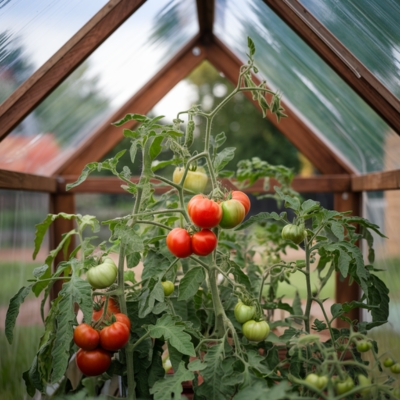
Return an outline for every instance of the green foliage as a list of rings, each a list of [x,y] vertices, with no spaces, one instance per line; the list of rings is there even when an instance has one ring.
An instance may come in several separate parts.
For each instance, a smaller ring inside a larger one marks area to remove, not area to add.
[[[213,111],[205,112],[197,105],[178,114],[171,124],[161,124],[162,117],[150,117],[133,113],[116,122],[117,127],[133,121],[138,123],[134,130],[124,129],[123,134],[130,142],[129,151],[123,150],[101,162],[88,163],[80,176],[68,189],[79,185],[93,172],[106,170],[120,179],[123,188],[135,201],[127,215],[101,222],[110,230],[107,241],[94,245],[95,238],[83,235],[88,226],[93,233],[99,232],[100,221],[92,215],[49,214],[37,227],[34,256],[39,252],[45,234],[55,220],[61,218],[76,221],[76,227],[63,235],[58,245],[33,272],[33,278],[11,299],[6,321],[6,335],[11,344],[20,306],[31,291],[37,296],[43,292],[42,313],[45,328],[31,366],[23,375],[28,393],[46,393],[49,385],[57,383],[56,395],[73,394],[77,398],[86,398],[99,390],[112,375],[121,376],[121,385],[130,398],[170,399],[180,397],[183,382],[191,380],[196,399],[289,398],[333,398],[334,378],[368,372],[369,368],[355,346],[359,340],[368,341],[367,331],[388,321],[389,291],[374,269],[373,235],[382,235],[377,226],[362,218],[324,208],[316,201],[303,199],[290,187],[294,171],[282,165],[274,166],[256,156],[240,162],[236,171],[224,170],[234,159],[236,149],[230,145],[230,133],[212,134],[213,122],[224,104],[245,90],[250,91],[266,112],[274,114],[278,120],[284,116],[279,94],[253,82],[255,46],[249,38],[249,62],[241,68],[237,87]],[[174,165],[183,166],[183,183],[189,170],[202,164],[211,182],[206,194],[217,203],[226,200],[232,195],[217,177],[229,177],[232,183],[246,187],[263,178],[267,189],[271,178],[277,182],[273,196],[283,208],[280,213],[265,211],[253,216],[233,229],[211,228],[218,239],[217,249],[203,257],[191,255],[183,259],[175,258],[166,245],[167,234],[176,227],[186,228],[190,235],[203,228],[193,225],[187,205],[193,193],[157,172]],[[110,368],[98,377],[80,379],[75,390],[67,377],[77,348],[73,340],[74,327],[78,325],[77,308],[81,311],[83,321],[100,330],[115,318],[107,316],[107,306],[115,302],[131,322],[129,342],[113,358]],[[323,292],[336,274],[353,282],[363,291],[362,298],[350,302],[333,304],[328,315]],[[94,290],[84,277],[88,269],[101,263],[114,252],[119,255],[117,280],[102,290]],[[329,377],[326,392],[318,391],[302,380],[313,370]],[[256,310],[244,329],[232,311],[239,300]],[[55,282],[63,280],[62,287],[44,319],[43,306]],[[352,321],[346,314],[359,307],[371,313],[371,322]],[[200,117],[207,122],[205,131],[198,137],[193,123]],[[139,181],[131,182],[132,163],[141,162]],[[371,351],[376,359],[370,370],[380,369],[377,344],[372,342]],[[178,289],[165,297],[162,283],[170,280]],[[369,249],[367,266],[358,245],[364,239]],[[323,320],[312,318],[310,307],[314,304],[322,310]],[[305,249],[296,260],[285,259],[289,249],[298,250]],[[166,194],[154,196],[155,180],[167,188]],[[375,385],[379,394],[390,392],[389,382]],[[291,302],[279,293],[287,287],[294,288]],[[141,278],[125,268],[125,261],[128,268],[142,264]],[[295,237],[283,234],[283,228],[288,225],[300,233]],[[174,374],[165,374],[163,366],[166,358],[170,361]],[[337,329],[334,324],[339,318],[349,324],[347,329]],[[65,259],[52,270],[53,261],[62,254]],[[102,307],[103,311],[98,321],[91,312]],[[77,246],[68,254],[71,238],[76,238]],[[130,165],[123,165],[123,156],[129,153]],[[329,339],[322,343],[319,333],[327,334]],[[161,158],[167,149],[171,156],[168,160]],[[264,332],[247,332],[263,326]],[[286,313],[280,320],[278,309]],[[344,362],[342,354],[350,355]]]

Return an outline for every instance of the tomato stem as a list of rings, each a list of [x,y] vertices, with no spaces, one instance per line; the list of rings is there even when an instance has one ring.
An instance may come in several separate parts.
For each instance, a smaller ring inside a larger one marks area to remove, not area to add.
[[[310,316],[312,300],[313,299],[311,286],[310,267],[310,244],[306,236],[304,240],[305,247],[306,269],[306,275],[305,273],[306,283],[307,295],[305,311],[305,329],[307,333],[310,333]]]

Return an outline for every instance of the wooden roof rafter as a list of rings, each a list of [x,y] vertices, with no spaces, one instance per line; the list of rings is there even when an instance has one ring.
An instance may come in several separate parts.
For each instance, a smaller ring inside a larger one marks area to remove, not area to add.
[[[44,64],[34,73],[8,98],[0,105],[0,141],[5,137],[48,95],[102,44],[118,27],[130,17],[147,0],[111,0],[91,19],[63,46]]]

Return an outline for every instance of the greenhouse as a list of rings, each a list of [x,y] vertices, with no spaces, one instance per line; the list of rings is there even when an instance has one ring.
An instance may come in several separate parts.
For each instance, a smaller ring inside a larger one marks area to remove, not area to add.
[[[396,0],[0,0],[0,266],[2,270],[0,305],[0,399],[11,399],[235,399],[400,399],[400,291],[400,247],[396,239],[400,231],[400,39],[400,2]]]

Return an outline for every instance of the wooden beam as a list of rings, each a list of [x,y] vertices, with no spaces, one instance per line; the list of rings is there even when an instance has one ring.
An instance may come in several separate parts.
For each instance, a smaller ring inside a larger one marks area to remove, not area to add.
[[[196,37],[187,45],[143,87],[116,112],[91,135],[80,146],[71,156],[55,173],[55,175],[74,175],[79,174],[85,165],[90,162],[100,160],[118,143],[123,139],[122,131],[121,127],[116,127],[110,124],[123,118],[126,114],[131,113],[146,114],[178,83],[183,79],[197,66],[204,60],[205,56],[204,48]],[[127,124],[123,128],[134,128],[136,121],[132,121],[131,125]],[[196,53],[192,50],[196,48]]]
[[[339,212],[352,211],[351,215],[360,216],[361,214],[361,193],[343,192],[345,193],[334,193],[334,209]],[[335,301],[338,303],[350,302],[354,300],[358,301],[360,298],[360,293],[358,285],[354,282],[349,286],[349,276],[342,281],[340,281],[340,274],[337,272],[336,278]],[[361,311],[358,309],[354,309],[349,312],[350,313],[344,314],[352,320],[360,320],[361,316]],[[344,327],[348,328],[349,326],[346,322],[339,319],[337,319],[337,327],[340,328]]]
[[[0,141],[50,93],[67,77],[123,23],[128,18],[147,0],[110,0],[105,6],[40,68],[11,95],[0,107]]]
[[[394,170],[390,171],[371,173],[359,176],[353,176],[351,179],[351,190],[354,192],[368,191],[387,190],[395,190],[400,188],[400,170]]]
[[[55,194],[50,196],[50,213],[55,214],[62,212],[69,214],[76,214],[75,199],[75,195],[70,193],[66,194]],[[57,218],[50,227],[49,235],[50,243],[50,249],[53,250],[58,246],[62,239],[62,235],[70,231],[75,228],[75,223],[74,219],[69,220],[62,218]],[[61,289],[64,282],[63,280],[57,280],[52,287],[50,294],[50,300],[55,299]],[[53,265],[53,271],[55,271],[59,263],[68,259],[64,257],[63,251],[60,251],[55,258]],[[75,247],[75,236],[72,236],[68,249],[68,256]]]
[[[305,177],[295,177],[292,183],[293,189],[301,193],[331,193],[349,191],[350,189],[351,178],[347,175],[323,175],[325,176]],[[127,194],[127,192],[120,187],[124,183],[116,177],[88,177],[84,183],[70,190],[70,193],[100,193]],[[255,184],[248,188],[242,189],[245,193],[270,193],[274,192],[273,187],[278,183],[271,178],[270,186],[270,190],[265,191],[263,179],[259,179]],[[79,176],[64,176],[58,178],[58,191],[61,193],[65,192],[66,185],[75,182]],[[158,195],[164,193],[171,189],[169,186],[163,185],[155,188],[155,191]],[[222,179],[222,186],[235,190],[238,190],[228,179]],[[133,177],[132,182],[138,183],[139,177]],[[156,184],[162,183],[154,179],[152,182]]]
[[[268,112],[267,117],[279,130],[283,134],[293,143],[300,152],[304,154],[319,171],[324,174],[341,174],[346,173],[351,174],[355,172],[345,160],[331,150],[329,146],[321,138],[296,112],[292,110],[290,106],[283,101],[282,104],[288,117],[281,119],[280,123],[278,123],[275,116]],[[242,61],[237,57],[221,42],[217,38],[207,46],[207,59],[231,81],[235,86],[237,83],[240,65],[243,65]],[[250,92],[245,92],[245,94],[253,103],[256,107],[260,109],[258,103],[253,101]],[[260,80],[254,76],[254,83],[259,84]]]
[[[48,177],[30,174],[14,171],[4,170],[0,170],[0,189],[17,190],[22,190],[42,192],[55,193],[57,190],[57,179],[53,177]]]
[[[297,0],[264,0],[264,2],[321,57],[342,77],[344,81],[348,84],[400,135],[400,102],[393,93],[389,90],[323,25]]]
[[[213,29],[215,14],[215,0],[196,0],[197,11],[200,37],[202,38],[203,42],[207,42],[212,39]]]

